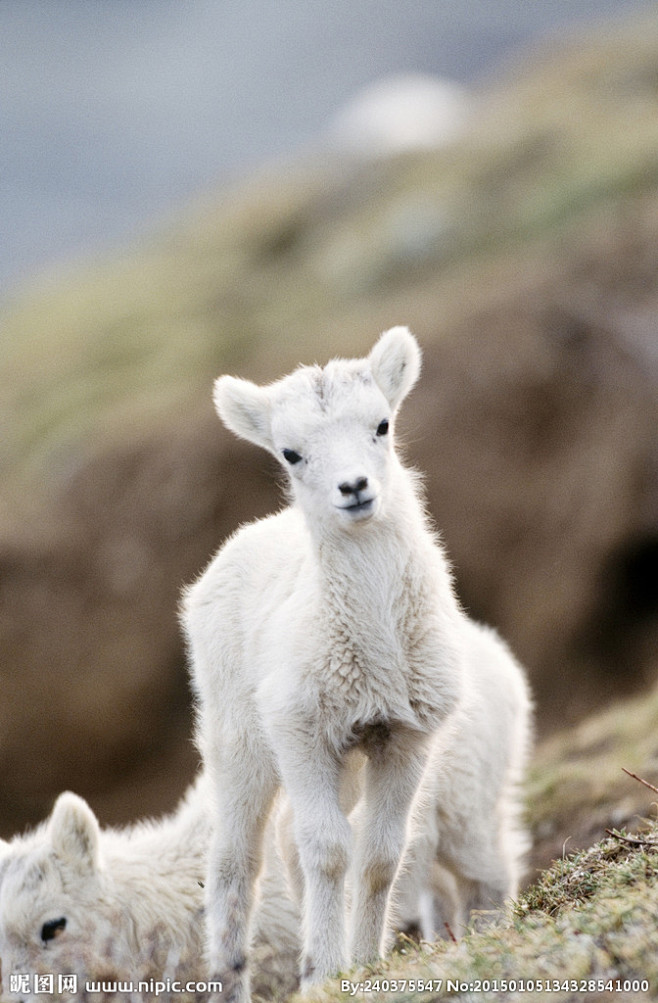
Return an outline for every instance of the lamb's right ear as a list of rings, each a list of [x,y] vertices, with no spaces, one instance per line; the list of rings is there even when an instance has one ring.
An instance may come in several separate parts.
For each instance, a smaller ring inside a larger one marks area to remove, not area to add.
[[[97,869],[99,862],[100,827],[95,815],[85,800],[71,792],[66,791],[58,796],[49,823],[49,834],[54,849],[62,857],[77,865],[81,870],[88,871]]]
[[[238,436],[269,450],[274,450],[271,435],[271,405],[267,390],[249,381],[228,376],[222,376],[215,381],[213,398],[216,410],[224,424]]]

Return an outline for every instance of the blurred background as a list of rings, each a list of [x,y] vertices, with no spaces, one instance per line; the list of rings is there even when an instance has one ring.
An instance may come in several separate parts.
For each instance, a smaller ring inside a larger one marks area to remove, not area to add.
[[[5,837],[43,817],[63,787],[87,796],[104,823],[170,808],[196,769],[186,668],[177,617],[178,596],[230,531],[280,504],[276,473],[266,455],[229,437],[211,412],[211,379],[223,371],[270,381],[299,363],[366,352],[383,328],[408,323],[424,345],[424,377],[403,412],[407,458],[425,472],[430,508],[453,560],[460,594],[470,613],[497,626],[527,666],[536,696],[539,742],[568,760],[574,747],[604,750],[612,732],[628,731],[648,780],[658,778],[658,441],[658,20],[653,2],[459,2],[347,0],[320,5],[251,3],[4,0],[0,7],[1,92],[0,395],[0,834]],[[613,708],[603,732],[578,730]]]

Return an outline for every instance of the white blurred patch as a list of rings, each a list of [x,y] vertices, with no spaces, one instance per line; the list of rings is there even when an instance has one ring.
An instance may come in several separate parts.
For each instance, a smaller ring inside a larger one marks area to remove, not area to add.
[[[444,146],[453,142],[462,134],[470,113],[471,102],[467,91],[456,82],[424,74],[410,74],[387,77],[374,83],[357,94],[336,116],[330,125],[327,138],[336,147],[346,152],[368,156],[374,156]]]

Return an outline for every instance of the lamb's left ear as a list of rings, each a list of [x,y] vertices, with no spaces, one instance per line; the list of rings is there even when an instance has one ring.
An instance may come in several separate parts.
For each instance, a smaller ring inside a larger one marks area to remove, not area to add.
[[[49,832],[53,847],[59,855],[76,864],[84,870],[93,870],[98,866],[99,857],[100,828],[94,813],[84,799],[68,791],[61,794],[57,799],[49,823]]]
[[[372,350],[369,357],[372,374],[377,384],[394,411],[409,392],[419,376],[421,363],[421,352],[416,340],[407,327],[396,326],[382,334]]]

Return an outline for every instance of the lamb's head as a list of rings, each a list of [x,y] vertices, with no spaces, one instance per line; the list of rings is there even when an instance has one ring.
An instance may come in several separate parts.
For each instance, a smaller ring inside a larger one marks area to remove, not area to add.
[[[295,500],[314,523],[328,521],[345,528],[363,524],[386,512],[392,502],[392,488],[399,465],[394,453],[393,440],[394,419],[399,406],[415,382],[420,370],[420,348],[407,328],[395,327],[383,334],[366,359],[334,360],[324,367],[301,367],[289,376],[264,388],[225,375],[215,383],[215,404],[220,417],[234,433],[269,450],[287,470]]]
[[[113,929],[110,917],[105,917],[99,858],[99,825],[86,801],[67,791],[59,797],[49,820],[32,833],[4,844],[0,856],[0,957],[6,998],[26,1000],[32,997],[31,987],[14,994],[10,993],[9,976],[13,973],[73,973],[85,970],[91,952],[100,953],[112,938]]]

